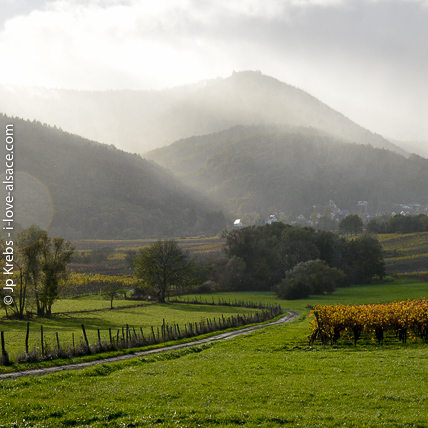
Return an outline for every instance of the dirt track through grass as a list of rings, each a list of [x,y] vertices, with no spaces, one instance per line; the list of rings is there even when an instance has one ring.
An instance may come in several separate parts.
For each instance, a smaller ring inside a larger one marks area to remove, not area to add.
[[[94,361],[71,364],[46,368],[33,369],[8,373],[0,374],[0,380],[11,379],[16,379],[21,377],[36,376],[40,376],[66,370],[77,370],[101,364],[118,362],[137,357],[171,351],[219,340],[225,340],[233,338],[237,336],[250,333],[253,331],[269,326],[294,321],[300,313],[293,311],[287,311],[287,315],[285,315],[273,322],[255,325],[228,332],[220,333],[210,337],[180,344],[167,346],[145,351],[140,351],[129,354]]]

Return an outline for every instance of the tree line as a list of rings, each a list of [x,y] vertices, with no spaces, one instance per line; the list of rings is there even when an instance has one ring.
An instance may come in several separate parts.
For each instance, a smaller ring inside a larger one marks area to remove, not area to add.
[[[416,216],[409,216],[400,214],[400,215],[391,216],[390,218],[378,218],[371,220],[367,226],[367,231],[370,233],[396,233],[403,234],[407,233],[426,232],[428,231],[428,215],[420,214]]]
[[[316,231],[312,228],[291,226],[279,222],[262,226],[250,226],[227,233],[224,254],[202,258],[192,258],[182,250],[174,240],[160,241],[139,251],[135,258],[135,276],[141,280],[140,292],[145,295],[154,294],[162,303],[170,292],[177,292],[193,284],[205,284],[205,291],[223,290],[236,291],[260,290],[259,291],[275,290],[279,297],[288,299],[301,298],[314,294],[332,293],[337,287],[360,283],[366,283],[385,276],[385,264],[381,245],[373,236],[365,235],[349,240],[327,231]]]
[[[345,239],[332,232],[316,230],[306,227],[297,227],[278,222],[269,225],[245,227],[225,234],[226,243],[223,253],[193,257],[184,251],[175,240],[161,240],[138,251],[133,259],[135,280],[134,297],[154,298],[163,303],[171,293],[225,291],[274,290],[279,297],[287,299],[303,298],[313,294],[332,293],[336,288],[359,283],[366,283],[385,276],[385,266],[381,244],[371,235],[364,235],[351,239]],[[22,319],[25,312],[34,312],[39,316],[51,316],[53,303],[59,298],[59,288],[68,278],[67,264],[71,261],[74,251],[72,244],[63,238],[50,238],[46,231],[34,225],[18,233],[16,240],[16,253],[14,257],[14,280],[16,284],[13,304],[7,307],[1,298],[7,314]],[[114,280],[112,285],[103,290],[104,297],[110,299],[112,307],[114,297],[123,290],[123,285]],[[1,243],[4,253],[5,241]]]

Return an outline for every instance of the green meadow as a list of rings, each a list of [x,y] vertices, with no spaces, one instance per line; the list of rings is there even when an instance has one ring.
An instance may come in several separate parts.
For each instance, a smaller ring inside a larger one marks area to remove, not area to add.
[[[199,322],[209,319],[257,312],[256,309],[227,306],[220,306],[200,305],[181,303],[159,304],[142,304],[138,301],[120,300],[116,303],[117,309],[109,310],[110,303],[91,296],[91,298],[71,299],[63,299],[55,303],[56,310],[51,318],[33,318],[30,322],[29,349],[41,348],[41,326],[43,326],[44,340],[54,348],[56,344],[56,333],[58,332],[61,346],[72,346],[72,335],[74,334],[76,344],[83,340],[82,324],[84,325],[90,345],[98,341],[98,329],[104,342],[109,340],[109,327],[115,336],[117,331],[128,325],[130,329],[135,328],[138,333],[143,329],[144,334],[148,336],[153,325],[155,331],[164,323],[171,324],[175,323],[183,327],[185,324]],[[6,349],[12,359],[19,352],[25,351],[25,342],[27,326],[27,321],[1,319],[0,324],[0,330],[4,331],[6,345]],[[86,311],[77,311],[78,306],[80,300]],[[130,303],[131,307],[120,307]],[[0,366],[0,373],[6,369]],[[62,311],[68,307],[70,312]],[[95,310],[88,309],[91,305]]]
[[[294,323],[268,327],[237,338],[144,357],[137,357],[124,362],[103,364],[87,369],[0,382],[0,427],[145,427],[233,427],[241,425],[249,427],[337,427],[342,426],[365,427],[428,427],[428,394],[426,388],[428,380],[428,345],[420,342],[402,344],[393,337],[387,337],[382,347],[369,340],[364,340],[355,347],[346,339],[335,346],[308,345],[310,307],[315,304],[353,304],[398,301],[428,296],[428,282],[396,280],[383,283],[340,289],[333,294],[299,301],[281,301],[283,308],[297,310],[302,313]],[[278,301],[272,293],[224,293],[215,297],[270,302]],[[175,304],[159,306],[161,318],[170,306],[173,311]],[[189,308],[181,307],[186,317],[192,316]],[[110,321],[103,319],[100,325],[107,325]]]

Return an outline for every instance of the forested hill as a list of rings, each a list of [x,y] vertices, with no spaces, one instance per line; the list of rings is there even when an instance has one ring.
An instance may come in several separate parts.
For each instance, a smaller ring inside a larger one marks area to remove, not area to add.
[[[326,131],[346,141],[386,148],[404,153],[402,149],[383,138],[366,130],[304,91],[258,72],[247,71],[235,73],[229,77],[210,80],[191,85],[159,91],[78,91],[35,88],[11,88],[0,85],[0,111],[7,114],[39,121],[60,127],[65,130],[100,142],[114,145],[129,152],[143,153],[149,150],[173,143],[179,139],[221,131],[237,125],[275,124],[312,127]]]
[[[408,159],[394,152],[365,145],[347,144],[319,130],[307,128],[256,126],[248,127],[238,126],[222,132],[181,140],[169,146],[146,153],[147,157],[170,169],[188,183],[203,190],[211,197],[224,203],[225,207],[238,216],[251,212],[266,213],[280,211],[295,215],[312,213],[314,204],[326,205],[331,199],[343,209],[354,211],[358,200],[368,201],[372,212],[389,209],[393,203],[419,202],[428,203],[428,160],[414,155]]]
[[[82,238],[123,238],[160,237],[221,231],[225,225],[222,213],[212,207],[178,181],[171,173],[150,161],[142,159],[139,155],[125,153],[111,146],[96,143],[40,124],[0,115],[0,128],[5,129],[5,124],[14,124],[14,158],[15,176],[14,201],[15,221],[27,226],[36,223],[45,228],[50,224],[51,234],[64,236],[69,239]]]

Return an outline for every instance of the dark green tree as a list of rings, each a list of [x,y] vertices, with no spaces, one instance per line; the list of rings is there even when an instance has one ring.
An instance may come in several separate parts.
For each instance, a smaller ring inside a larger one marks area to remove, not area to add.
[[[357,215],[349,215],[339,222],[339,231],[346,234],[355,235],[362,233],[363,227],[363,222],[359,216]]]
[[[176,241],[172,240],[160,241],[153,244],[138,251],[135,261],[136,268],[135,271],[135,276],[143,281],[146,286],[150,286],[156,294],[160,302],[164,303],[167,295],[171,289],[186,286],[191,282],[191,275],[193,267],[192,263],[188,255],[180,247]]]
[[[242,259],[234,255],[232,258],[224,260],[225,259],[221,259],[216,267],[215,273],[216,279],[221,289],[226,290],[237,290],[237,291],[245,289],[245,283],[243,282],[245,269],[246,268],[245,263]]]
[[[367,224],[367,228],[366,229],[367,233],[375,234],[380,233],[382,229],[382,225],[380,221],[376,218],[374,218]]]
[[[283,278],[285,271],[282,249],[283,245],[281,241],[281,237],[284,230],[292,227],[278,222],[257,227],[251,226],[233,231],[226,235],[226,254],[231,260],[234,256],[242,261],[245,267],[241,283],[248,290],[254,289],[261,290],[268,290]]]
[[[385,275],[385,264],[382,246],[377,239],[369,235],[365,235],[348,241],[344,253],[344,264],[346,264],[348,271],[346,272],[350,277],[352,283],[364,283],[371,282],[375,277],[382,279]]]
[[[284,267],[284,271],[287,271],[291,269],[299,263],[318,258],[320,254],[318,249],[314,241],[315,233],[313,229],[309,228],[292,227],[284,229],[281,236],[282,250],[282,256]]]
[[[316,226],[317,231],[318,230],[322,230],[327,231],[337,230],[338,226],[336,221],[330,219],[330,217],[326,216],[322,216],[319,220]]]

